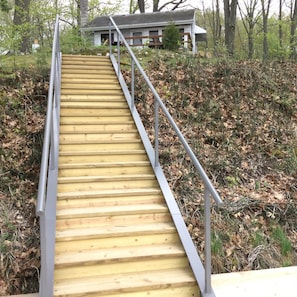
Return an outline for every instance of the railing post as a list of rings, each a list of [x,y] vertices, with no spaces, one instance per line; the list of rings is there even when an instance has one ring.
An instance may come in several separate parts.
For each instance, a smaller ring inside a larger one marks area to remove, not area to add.
[[[112,43],[111,36],[112,38],[111,29],[111,21],[109,18],[109,53],[111,57],[112,53]]]
[[[118,60],[118,78],[120,74],[120,57],[121,59],[120,54],[120,35],[118,34],[117,42],[117,46]]]
[[[135,64],[133,58],[131,58],[131,105],[133,111],[135,104]]]
[[[211,199],[209,190],[205,186],[204,195],[204,222],[205,242],[205,289],[206,293],[211,293],[211,222],[210,218],[211,216],[210,209],[211,203]]]
[[[155,127],[155,167],[158,167],[159,165],[159,136],[158,138],[159,130],[159,103],[155,97],[155,113],[154,117]]]

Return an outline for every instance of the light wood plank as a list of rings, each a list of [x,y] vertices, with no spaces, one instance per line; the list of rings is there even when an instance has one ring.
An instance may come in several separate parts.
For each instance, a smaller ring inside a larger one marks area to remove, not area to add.
[[[107,189],[95,191],[90,191],[82,192],[76,191],[61,193],[63,192],[58,192],[57,197],[59,199],[73,199],[80,198],[78,199],[87,198],[101,198],[118,197],[116,196],[125,197],[130,197],[133,195],[137,196],[146,195],[157,195],[161,193],[160,189],[156,188],[132,188],[130,189],[126,188],[124,189]]]
[[[98,238],[85,239],[81,240],[80,239],[71,241],[57,241],[55,248],[56,253],[64,253],[73,252],[81,250],[87,250],[106,249],[130,247],[138,247],[146,245],[151,245],[172,244],[170,245],[180,244],[180,240],[176,232],[171,232],[173,233],[146,234],[128,235],[126,236]]]
[[[78,279],[82,276],[85,278],[89,277],[93,278],[97,277],[99,282],[103,282],[102,278],[111,275],[117,275],[122,274],[123,276],[130,273],[135,273],[135,275],[145,272],[154,274],[157,266],[159,270],[178,269],[188,269],[188,262],[186,257],[176,257],[174,258],[166,257],[155,259],[153,257],[149,259],[139,258],[134,261],[131,259],[128,263],[123,261],[113,262],[104,262],[98,261],[98,264],[88,265],[88,263],[78,263],[81,265],[69,267],[60,266],[55,272],[55,282],[65,281],[73,279],[73,278]]]
[[[55,262],[56,267],[60,265],[64,267],[70,267],[78,263],[82,263],[83,265],[90,264],[102,263],[121,262],[134,261],[138,258],[150,260],[151,259],[157,259],[161,257],[167,258],[178,257],[185,257],[185,252],[182,246],[177,244],[163,244],[161,245],[155,245],[126,247],[106,249],[79,250],[71,252],[63,253],[56,253]]]
[[[140,141],[138,133],[134,131],[130,131],[128,132],[112,133],[108,132],[94,133],[60,133],[60,138],[59,136],[60,142],[61,144],[66,143],[97,143],[97,142],[101,143],[106,141],[109,142],[117,141],[124,142],[129,141],[127,142],[134,141],[138,142]]]
[[[139,204],[137,205],[118,205],[106,206],[94,207],[96,206],[86,207],[82,206],[80,207],[64,209],[57,209],[57,217],[60,221],[62,219],[85,218],[89,217],[112,216],[116,216],[114,215],[120,216],[142,214],[167,213],[167,206],[160,204]]]
[[[156,289],[162,289],[170,287],[172,288],[177,287],[190,286],[194,284],[195,280],[189,270],[185,269],[173,269],[173,270],[142,272],[136,274],[130,273],[108,276],[100,278],[100,283],[97,277],[92,278],[90,277],[82,279],[79,283],[76,279],[61,281],[56,281],[54,291],[55,296],[82,296],[79,294],[91,294],[96,292],[96,296],[100,296],[100,294],[105,294],[120,293],[139,291],[144,291]]]
[[[163,233],[161,234],[175,233],[176,231],[174,225],[169,223],[157,223],[153,224],[134,225],[128,226],[108,226],[104,229],[93,228],[75,229],[67,229],[61,231],[57,230],[56,235],[56,241],[67,241],[88,239],[97,238],[117,237],[130,236],[148,235],[158,234]]]

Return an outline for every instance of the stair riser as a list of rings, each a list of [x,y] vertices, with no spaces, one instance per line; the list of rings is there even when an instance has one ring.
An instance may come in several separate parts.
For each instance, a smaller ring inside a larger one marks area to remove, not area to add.
[[[118,142],[120,143],[104,143],[84,144],[73,144],[75,143],[69,144],[61,144],[60,147],[60,151],[63,152],[67,152],[71,151],[76,152],[76,151],[80,152],[84,150],[84,151],[89,152],[107,150],[105,151],[112,150],[124,150],[122,149],[131,150],[138,150],[142,148],[142,143],[133,142],[129,143],[124,143]]]
[[[56,244],[55,251],[58,253],[64,253],[71,252],[79,250],[85,250],[106,249],[120,247],[118,248],[129,247],[139,247],[144,245],[173,244],[179,244],[180,240],[176,232],[167,233],[151,234],[141,234],[122,237],[123,236],[117,237],[97,238],[91,239],[67,241],[57,241]]]
[[[163,257],[162,259],[150,259],[146,260],[135,259],[138,261],[131,261],[128,263],[125,262],[121,263],[97,263],[101,265],[82,265],[75,267],[59,268],[55,273],[55,279],[63,280],[68,279],[79,278],[82,276],[87,278],[91,276],[96,277],[96,276],[100,277],[112,274],[125,274],[133,272],[138,273],[138,272],[151,271],[157,268],[161,270],[164,269],[171,269],[175,268],[186,269],[188,266],[188,262],[185,257],[181,258],[181,257],[171,259],[167,259]]]
[[[146,188],[156,188],[158,187],[158,183],[153,179],[154,180],[150,180],[122,181],[105,181],[92,182],[69,184],[58,184],[58,193],[73,192],[93,191],[100,190],[123,189],[130,189],[139,188],[137,189]]]
[[[60,134],[69,133],[99,133],[103,132],[104,133],[109,132],[113,133],[128,132],[137,132],[136,127],[132,124],[119,124],[109,125],[105,124],[107,125],[61,125],[60,128]]]
[[[124,206],[129,205],[133,206],[137,205],[154,204],[164,204],[164,199],[161,194],[159,195],[150,195],[144,196],[146,195],[139,196],[139,195],[124,197],[114,197],[113,199],[107,198],[91,198],[64,200],[57,200],[57,206],[59,210],[67,209],[72,208],[91,207],[95,207],[118,206]]]
[[[90,176],[97,176],[102,175],[106,176],[108,175],[112,176],[113,175],[117,175],[122,174],[120,175],[143,174],[152,174],[152,170],[150,166],[145,167],[145,166],[135,166],[131,167],[125,167],[103,168],[86,168],[64,169],[60,169],[59,172],[59,176],[62,177],[69,177]]]
[[[121,216],[115,214],[108,216],[102,216],[98,215],[97,217],[93,217],[87,218],[89,217],[74,219],[61,219],[57,215],[57,231],[61,231],[66,230],[80,228],[103,228],[107,226],[115,225],[115,224],[123,226],[130,226],[134,224],[160,223],[171,222],[171,216],[167,213],[155,213],[153,214],[145,214]]]
[[[78,134],[80,133],[73,134],[75,133],[67,134],[60,134],[60,142],[61,144],[69,142],[74,142],[83,143],[95,141],[105,141],[122,140],[122,141],[126,140],[130,140],[139,139],[139,137],[138,133],[133,132],[127,133],[110,133],[106,132],[108,133],[96,133],[98,134],[92,133],[88,133]]]

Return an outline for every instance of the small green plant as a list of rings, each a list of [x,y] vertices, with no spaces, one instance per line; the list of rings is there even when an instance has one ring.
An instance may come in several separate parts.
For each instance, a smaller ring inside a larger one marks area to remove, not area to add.
[[[278,226],[273,230],[272,235],[273,239],[279,243],[281,251],[281,254],[284,256],[288,256],[288,254],[292,252],[292,245],[290,241],[280,226]]]
[[[178,49],[180,45],[180,36],[178,27],[172,22],[170,24],[165,27],[163,41],[164,48],[169,50],[173,51]]]
[[[222,256],[223,254],[223,244],[221,238],[219,236],[215,231],[213,234],[212,232],[211,247],[211,251],[213,255],[218,256]]]

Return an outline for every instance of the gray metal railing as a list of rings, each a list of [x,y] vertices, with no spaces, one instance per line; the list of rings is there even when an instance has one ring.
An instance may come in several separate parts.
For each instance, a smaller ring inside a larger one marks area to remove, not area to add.
[[[60,102],[61,67],[61,57],[59,35],[59,18],[57,15],[55,25],[51,65],[50,82],[48,95],[47,112],[43,143],[43,148],[39,181],[38,195],[37,200],[36,214],[40,217],[40,235],[41,257],[41,267],[39,297],[53,297],[54,269],[54,260],[56,217],[56,204],[57,188],[58,166],[59,132]]]
[[[161,188],[169,184],[165,182],[163,174],[159,164],[159,144],[158,140],[159,128],[159,110],[161,109],[171,125],[198,172],[204,184],[204,215],[205,219],[204,223],[205,243],[205,263],[203,268],[203,266],[186,228],[183,220],[174,198],[171,193],[170,188],[162,189],[174,221],[177,226],[181,240],[185,248],[191,266],[203,296],[215,296],[211,286],[211,209],[211,195],[218,206],[222,206],[223,202],[211,182],[186,140],[162,101],[156,90],[141,66],[129,45],[116,24],[112,17],[110,17],[109,34],[109,43],[110,49],[109,53],[125,95],[127,99],[131,111],[139,131],[160,184]],[[154,123],[154,149],[148,138],[135,107],[134,101],[135,87],[135,65],[154,96],[155,100]],[[121,73],[121,47],[125,47],[131,59],[131,91],[129,91],[125,81]],[[112,47],[112,31],[114,35],[117,44],[116,49],[117,59],[114,57]],[[167,200],[166,196],[171,196]]]

